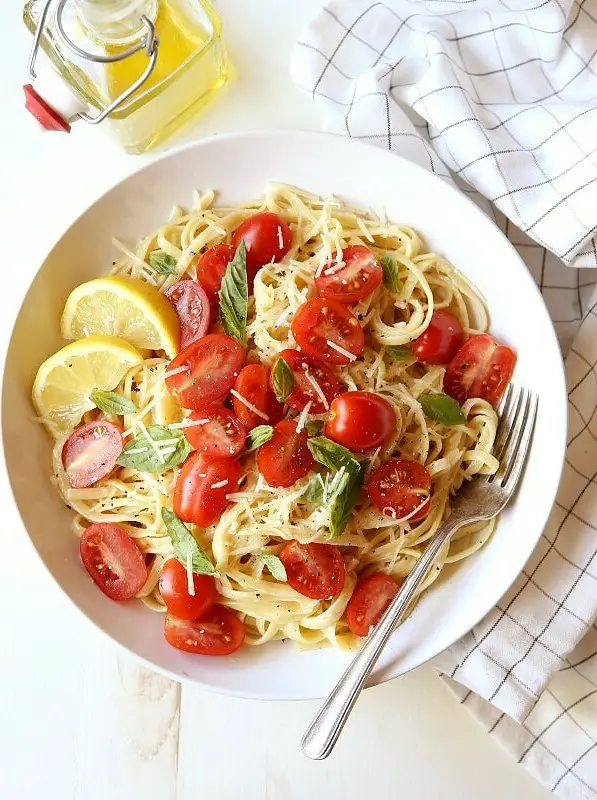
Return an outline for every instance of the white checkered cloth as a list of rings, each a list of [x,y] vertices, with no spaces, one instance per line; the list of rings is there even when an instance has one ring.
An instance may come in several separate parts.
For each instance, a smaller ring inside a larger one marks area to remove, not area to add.
[[[597,797],[597,510],[597,298],[594,269],[597,262],[597,0],[461,0],[447,3],[440,0],[348,0],[328,3],[302,36],[292,57],[292,75],[324,112],[326,128],[395,150],[475,195],[490,200],[498,221],[523,257],[540,287],[567,354],[566,366],[569,389],[569,441],[563,478],[554,510],[541,540],[519,579],[488,617],[438,659],[437,666],[460,699],[511,754],[561,798]]]

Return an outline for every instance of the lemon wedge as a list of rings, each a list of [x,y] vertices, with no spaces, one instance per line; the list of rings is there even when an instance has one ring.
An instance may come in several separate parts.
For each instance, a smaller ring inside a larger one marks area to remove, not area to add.
[[[124,340],[109,336],[90,336],[69,344],[46,360],[39,368],[32,391],[32,400],[39,416],[56,438],[65,435],[79,423],[83,414],[95,407],[89,396],[94,389],[112,390],[117,386],[130,368],[142,361],[142,356],[136,348]]]
[[[141,349],[164,351],[170,359],[179,352],[180,328],[177,314],[170,302],[156,287],[129,276],[109,276],[83,283],[71,292],[64,309],[61,322],[62,335],[67,339],[77,339],[92,335],[103,335],[116,336]]]

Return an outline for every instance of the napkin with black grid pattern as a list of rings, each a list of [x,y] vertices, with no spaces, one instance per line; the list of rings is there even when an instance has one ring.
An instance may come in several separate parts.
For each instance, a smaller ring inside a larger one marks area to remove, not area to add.
[[[597,354],[597,156],[597,0],[347,0],[327,2],[298,42],[290,64],[295,82],[307,90],[324,113],[326,128],[397,151],[463,189],[494,215],[527,264],[543,293],[565,352],[569,395],[569,436],[565,468],[555,507],[539,544],[514,586],[482,622],[435,661],[443,678],[494,738],[554,793],[563,798],[597,798]]]

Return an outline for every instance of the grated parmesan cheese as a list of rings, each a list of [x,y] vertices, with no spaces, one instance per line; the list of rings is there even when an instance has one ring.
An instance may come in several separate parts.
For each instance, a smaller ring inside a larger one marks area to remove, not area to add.
[[[284,241],[281,226],[277,227],[278,240],[279,248],[280,250],[284,249]]]
[[[297,433],[301,432],[305,425],[309,412],[312,403],[313,402],[309,401],[302,410],[298,420],[296,429]]]
[[[348,358],[351,362],[356,360],[357,356],[351,353],[334,342],[328,339],[326,339],[327,344],[334,350]]]
[[[167,427],[170,429],[179,429],[197,426],[207,424],[210,420],[207,418],[196,420],[184,420],[178,423],[172,423]]]
[[[344,261],[340,261],[328,269],[324,270],[324,275],[332,275],[342,270],[346,265]]]
[[[157,455],[159,460],[163,463],[165,463],[165,460],[161,451],[156,442],[152,438],[149,433],[145,424],[141,421],[139,421],[139,426],[145,436],[148,440],[151,446],[155,451]]]
[[[329,410],[329,404],[325,395],[323,391],[318,383],[314,377],[307,371],[305,371],[305,376],[312,386],[318,395],[325,408],[325,410]]]
[[[266,421],[269,421],[269,416],[257,408],[252,404],[236,390],[232,389],[229,391],[232,395],[258,416]]]
[[[224,486],[228,485],[228,480],[222,480],[211,485],[210,488],[212,489],[216,489],[224,487]]]
[[[162,378],[170,377],[181,373],[190,371],[190,365],[183,366],[178,367],[171,370],[166,371],[162,374]]]
[[[193,577],[192,562],[192,554],[189,548],[186,555],[186,562],[187,584],[187,591],[190,596],[195,596],[194,581]]]

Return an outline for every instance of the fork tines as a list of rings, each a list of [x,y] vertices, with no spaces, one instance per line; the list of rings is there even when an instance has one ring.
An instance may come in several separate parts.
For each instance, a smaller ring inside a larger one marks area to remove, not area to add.
[[[509,385],[501,404],[499,420],[494,447],[494,454],[499,462],[499,467],[495,474],[489,478],[488,483],[499,483],[509,494],[513,491],[520,477],[530,442],[536,418],[538,403],[538,396],[533,392],[524,388],[519,388]]]

